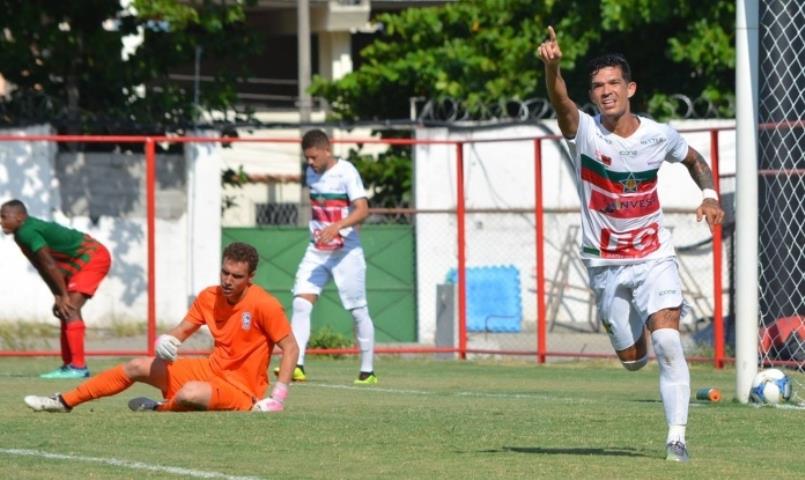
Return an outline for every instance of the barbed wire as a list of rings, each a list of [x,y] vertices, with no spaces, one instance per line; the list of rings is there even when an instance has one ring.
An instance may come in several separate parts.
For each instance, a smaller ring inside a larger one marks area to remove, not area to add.
[[[554,118],[556,113],[547,98],[513,99],[505,99],[486,104],[468,106],[464,100],[450,97],[443,97],[435,99],[428,99],[421,97],[415,97],[410,100],[412,120],[423,122],[435,122],[456,123],[472,121],[493,122],[524,122]],[[682,94],[669,95],[667,108],[673,112],[673,117],[683,119],[703,119],[723,117],[724,112],[734,112],[734,99],[730,98],[720,102],[700,96],[695,98]],[[581,110],[591,114],[598,113],[595,105],[589,102],[580,106]]]
[[[233,109],[233,116],[223,121],[207,122],[182,121],[176,117],[167,122],[164,116],[148,119],[116,118],[111,115],[81,110],[75,113],[78,118],[71,118],[63,101],[42,92],[17,98],[12,102],[0,100],[0,126],[22,126],[35,123],[49,123],[58,128],[79,123],[94,131],[103,132],[144,131],[168,129],[222,128],[228,125],[263,128],[301,126],[301,123],[278,123],[261,121],[251,116],[245,107]],[[409,128],[420,125],[460,126],[464,124],[481,122],[490,125],[505,123],[530,123],[555,117],[555,112],[547,98],[507,99],[471,106],[463,99],[449,97],[431,98],[415,97],[410,99],[410,118],[377,120],[327,121],[312,126],[378,126],[384,128]],[[734,115],[734,98],[728,98],[719,102],[700,96],[695,98],[684,94],[674,94],[667,96],[662,110],[672,118],[687,119],[699,119],[722,118]],[[581,110],[591,114],[597,113],[596,106],[589,102],[580,106]]]

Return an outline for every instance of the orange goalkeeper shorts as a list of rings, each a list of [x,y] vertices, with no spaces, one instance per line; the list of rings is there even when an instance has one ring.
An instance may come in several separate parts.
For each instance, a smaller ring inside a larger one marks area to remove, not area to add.
[[[255,400],[253,396],[244,392],[230,383],[220,376],[214,373],[207,358],[181,358],[167,365],[167,389],[162,392],[165,399],[173,398],[183,385],[191,381],[197,381],[209,383],[212,388],[212,396],[207,410],[217,410],[250,411]]]

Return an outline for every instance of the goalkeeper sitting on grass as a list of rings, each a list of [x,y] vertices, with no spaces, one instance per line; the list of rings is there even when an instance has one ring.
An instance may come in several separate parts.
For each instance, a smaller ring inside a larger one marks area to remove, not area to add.
[[[264,411],[283,411],[293,370],[296,365],[299,349],[281,305],[276,299],[260,287],[252,284],[259,258],[255,248],[244,243],[231,243],[223,252],[219,286],[208,287],[199,294],[183,321],[167,334],[159,336],[156,343],[156,357],[137,358],[106,371],[82,383],[75,389],[48,397],[27,395],[24,402],[35,411],[67,412],[84,402],[120,393],[136,382],[146,383],[161,390],[164,398],[161,402],[142,397],[131,400],[128,405],[132,410],[181,411],[207,410]],[[214,352],[207,358],[177,358],[178,346],[203,325],[207,326],[214,340]],[[283,351],[279,374],[270,396],[261,400],[268,385],[267,370],[275,344]]]

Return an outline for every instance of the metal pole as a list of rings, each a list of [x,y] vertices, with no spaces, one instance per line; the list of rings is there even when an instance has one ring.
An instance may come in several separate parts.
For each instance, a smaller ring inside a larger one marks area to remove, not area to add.
[[[300,127],[300,136],[304,134],[311,119],[311,101],[308,91],[311,75],[311,62],[310,21],[309,0],[297,0],[297,35],[298,57],[298,103]],[[300,189],[300,205],[297,223],[301,226],[306,225],[310,218],[310,210],[309,191],[304,180],[305,176],[305,164],[304,159],[300,157],[300,175],[303,180]]]
[[[155,267],[155,190],[156,174],[155,143],[152,138],[146,138],[145,143],[146,169],[146,211],[147,233],[147,328],[148,355],[153,357],[156,334]]]
[[[298,0],[297,5],[297,33],[298,55],[298,105],[301,124],[309,123],[311,114],[311,100],[308,90],[310,85],[311,73],[311,58],[310,51],[311,47],[310,36],[310,29],[309,0]]]
[[[546,360],[546,335],[547,331],[546,324],[545,288],[544,271],[544,217],[542,192],[542,139],[534,139],[535,183],[535,227],[536,261],[535,273],[537,302],[537,362],[543,364]]]
[[[466,359],[467,349],[466,281],[465,225],[465,213],[464,170],[463,148],[464,144],[460,142],[456,146],[456,165],[457,173],[456,177],[457,185],[457,206],[456,210],[457,218],[457,244],[458,256],[457,275],[459,322],[459,355],[461,359]]]
[[[194,76],[193,84],[194,92],[194,99],[193,108],[194,106],[193,117],[194,127],[197,127],[201,111],[200,104],[200,76],[202,52],[202,47],[198,44],[195,49]]]
[[[738,0],[736,7],[736,189],[736,226],[735,233],[737,262],[736,269],[736,399],[742,403],[748,403],[752,380],[757,371],[758,361],[759,297],[758,226],[758,116],[759,0]]]
[[[714,347],[714,367],[720,369],[724,367],[725,348],[724,341],[723,289],[722,280],[722,225],[714,225],[712,229],[713,245],[712,249],[713,255],[713,281],[714,303],[713,327]],[[715,191],[720,193],[719,169],[719,131],[714,129],[710,133],[711,166]]]

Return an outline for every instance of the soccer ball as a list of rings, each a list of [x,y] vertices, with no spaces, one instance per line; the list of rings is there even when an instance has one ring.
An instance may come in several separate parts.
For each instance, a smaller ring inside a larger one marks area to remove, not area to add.
[[[772,368],[759,371],[754,378],[750,394],[752,400],[757,403],[774,405],[788,401],[791,397],[792,393],[792,386],[790,378],[781,370]]]

